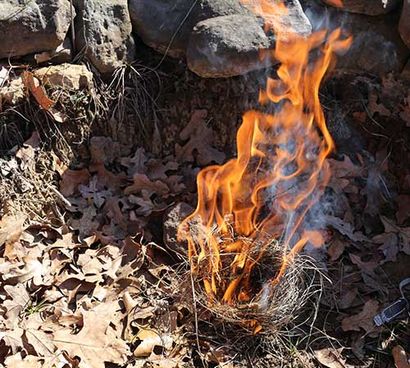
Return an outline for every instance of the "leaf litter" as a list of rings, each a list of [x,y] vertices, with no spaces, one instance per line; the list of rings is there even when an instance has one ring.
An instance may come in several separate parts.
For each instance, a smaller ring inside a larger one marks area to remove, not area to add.
[[[109,362],[114,367],[182,367],[194,365],[195,356],[200,350],[203,359],[225,366],[230,364],[229,350],[219,349],[208,337],[195,334],[195,312],[192,306],[193,301],[174,264],[180,253],[180,244],[163,245],[166,215],[175,204],[184,202],[195,206],[194,180],[198,167],[226,160],[223,150],[214,145],[216,133],[208,124],[208,111],[194,110],[186,127],[181,131],[173,154],[158,157],[140,147],[135,150],[105,137],[92,137],[89,148],[90,162],[69,167],[62,163],[53,151],[45,153],[36,140],[36,133],[10,158],[0,160],[0,168],[4,174],[1,180],[16,188],[13,194],[3,192],[0,225],[0,363],[7,367],[106,367]],[[337,204],[324,216],[328,227],[327,272],[333,284],[322,299],[320,309],[329,310],[327,331],[341,346],[312,346],[314,359],[327,368],[360,366],[365,349],[380,349],[380,336],[387,341],[391,326],[374,327],[373,316],[398,297],[398,280],[393,280],[387,275],[388,267],[406,268],[410,251],[410,208],[408,188],[394,187],[394,201],[390,200],[389,176],[396,174],[400,183],[407,183],[400,178],[410,175],[410,171],[394,173],[394,157],[387,155],[382,141],[375,150],[354,155],[340,155],[329,160],[333,174],[328,188]],[[396,337],[391,356],[398,368],[406,367],[405,342],[409,334],[398,321],[393,327]],[[389,118],[394,112],[370,94],[368,109],[372,118]],[[400,116],[405,116],[408,106],[406,101]],[[40,199],[33,207],[28,198]],[[194,347],[199,340],[202,347]]]

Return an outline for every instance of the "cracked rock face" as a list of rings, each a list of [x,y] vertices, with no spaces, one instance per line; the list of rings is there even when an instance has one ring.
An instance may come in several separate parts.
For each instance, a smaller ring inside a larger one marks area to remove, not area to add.
[[[71,17],[75,17],[75,11],[70,6],[70,0],[32,0],[28,1],[18,0],[1,0],[0,5],[0,58],[4,58],[22,56],[37,52],[53,50],[63,43],[71,22]]]
[[[131,20],[128,10],[127,0],[76,0],[75,4],[78,10],[79,15],[76,19],[75,25],[76,33],[76,47],[77,51],[84,51],[87,58],[98,70],[102,74],[108,74],[113,72],[116,68],[121,66],[125,63],[133,61],[136,53],[134,41],[131,34],[132,30]]]

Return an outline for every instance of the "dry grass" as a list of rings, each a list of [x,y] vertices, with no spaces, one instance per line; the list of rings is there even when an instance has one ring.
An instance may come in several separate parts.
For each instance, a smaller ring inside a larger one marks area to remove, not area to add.
[[[270,282],[279,269],[283,254],[283,247],[279,241],[272,239],[268,250],[260,260],[253,272],[252,281],[257,285],[253,285],[255,290],[260,290],[250,302],[237,302],[229,304],[210,298],[205,291],[201,277],[194,275],[190,272],[185,276],[185,282],[181,281],[182,291],[186,296],[186,288],[190,285],[192,292],[191,301],[193,305],[195,332],[198,347],[200,341],[207,340],[213,345],[230,351],[231,356],[237,356],[239,360],[248,359],[259,362],[259,366],[271,366],[279,362],[287,362],[293,366],[306,366],[298,349],[299,346],[308,346],[310,340],[317,332],[313,326],[317,316],[320,297],[324,289],[326,278],[313,258],[306,254],[298,254],[288,267],[278,283],[274,287]],[[255,335],[253,330],[254,326],[250,321],[256,321],[263,329]],[[190,262],[186,259],[186,268]]]

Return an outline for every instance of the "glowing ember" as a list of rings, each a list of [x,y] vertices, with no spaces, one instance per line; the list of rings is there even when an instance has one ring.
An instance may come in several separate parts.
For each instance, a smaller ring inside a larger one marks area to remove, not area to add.
[[[198,204],[195,212],[184,221],[179,230],[180,238],[187,240],[192,271],[200,278],[210,299],[232,304],[252,300],[262,291],[262,286],[256,287],[253,281],[255,268],[268,253],[273,240],[279,242],[283,248],[283,255],[272,268],[276,271],[265,281],[274,287],[295,255],[309,242],[318,247],[323,241],[319,231],[309,228],[304,224],[305,216],[322,194],[330,175],[326,159],[334,145],[326,125],[319,99],[320,84],[331,63],[333,53],[347,48],[352,40],[348,39],[341,40],[341,30],[316,32],[307,38],[300,37],[288,29],[282,31],[277,29],[278,17],[287,15],[285,5],[263,0],[243,0],[257,13],[263,16],[268,26],[273,28],[277,40],[275,50],[264,57],[272,57],[280,63],[276,79],[268,78],[266,88],[260,94],[260,103],[272,113],[249,111],[243,115],[243,122],[237,133],[237,157],[223,165],[207,167],[200,172],[197,179],[198,191]]]

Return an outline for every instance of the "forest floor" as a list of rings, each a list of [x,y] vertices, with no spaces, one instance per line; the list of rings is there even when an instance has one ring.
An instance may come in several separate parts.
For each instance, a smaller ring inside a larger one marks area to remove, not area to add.
[[[236,337],[228,333],[228,324],[212,324],[212,311],[196,304],[184,247],[176,241],[177,220],[168,214],[181,202],[187,209],[196,207],[196,175],[201,168],[213,163],[222,163],[235,155],[235,135],[243,113],[256,105],[257,93],[266,76],[257,73],[227,80],[203,80],[186,71],[183,65],[166,61],[158,68],[141,67],[118,71],[115,81],[108,85],[96,79],[93,92],[45,88],[47,95],[54,103],[54,112],[44,111],[31,94],[17,106],[3,107],[0,117],[2,133],[0,167],[0,366],[15,367],[314,367],[409,367],[405,351],[410,345],[410,330],[406,313],[381,327],[374,326],[373,316],[400,297],[399,282],[410,276],[410,92],[403,80],[336,72],[325,83],[321,95],[330,130],[338,148],[329,160],[333,176],[326,191],[327,209],[323,215],[327,225],[326,245],[315,253],[315,259],[324,277],[320,299],[313,311],[316,317],[291,336],[250,335],[238,330]]]

